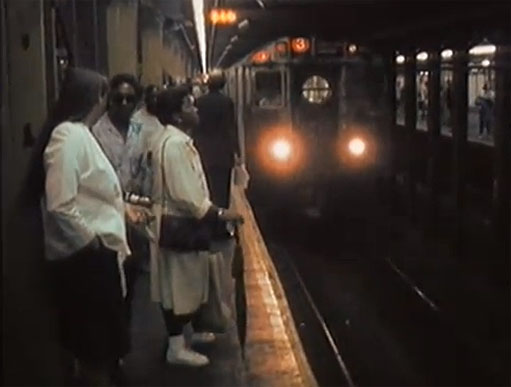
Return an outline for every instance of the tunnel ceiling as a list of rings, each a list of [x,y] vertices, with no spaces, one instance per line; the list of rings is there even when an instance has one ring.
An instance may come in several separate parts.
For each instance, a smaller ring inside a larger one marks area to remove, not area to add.
[[[480,43],[484,38],[493,43],[504,42],[508,43],[511,35],[510,25],[511,3],[503,1],[474,1],[470,2],[409,0],[407,1],[357,0],[205,0],[205,8],[209,9],[215,6],[233,9],[237,12],[238,23],[246,19],[250,22],[248,28],[241,30],[237,25],[230,27],[213,27],[207,23],[208,60],[211,67],[227,67],[244,57],[253,50],[281,36],[314,36],[327,40],[342,40],[383,49],[403,50],[416,48],[423,49]],[[238,40],[230,41],[234,36],[238,36]]]

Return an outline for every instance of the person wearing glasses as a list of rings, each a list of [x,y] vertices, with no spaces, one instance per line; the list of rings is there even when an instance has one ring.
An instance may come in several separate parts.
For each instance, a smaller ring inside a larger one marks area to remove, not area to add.
[[[141,138],[142,132],[142,124],[133,119],[133,115],[141,98],[142,90],[136,78],[130,74],[116,74],[110,81],[110,88],[107,101],[107,110],[92,128],[93,133],[116,172],[121,184],[124,198],[130,197],[134,194],[142,194],[145,175],[149,173],[143,157],[143,146]],[[132,255],[126,259],[124,265],[127,287],[126,305],[128,320],[131,320],[131,304],[133,299],[135,282],[142,269],[144,257],[149,255],[147,239],[132,225],[127,225],[128,242],[132,251]]]

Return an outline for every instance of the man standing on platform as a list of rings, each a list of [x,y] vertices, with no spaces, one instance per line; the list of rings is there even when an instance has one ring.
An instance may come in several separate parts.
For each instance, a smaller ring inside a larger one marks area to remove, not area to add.
[[[142,91],[140,86],[135,77],[129,74],[118,74],[113,77],[110,82],[107,111],[92,128],[92,132],[118,175],[125,198],[133,194],[141,194],[143,190],[144,176],[147,172],[143,160],[143,148],[141,138],[142,124],[133,119],[133,114],[141,97]],[[132,251],[132,256],[128,257],[124,263],[124,269],[127,288],[126,303],[128,320],[131,321],[131,306],[135,282],[142,269],[143,260],[147,258],[149,253],[147,239],[131,225],[127,223],[127,230],[128,242]]]
[[[193,135],[195,145],[200,153],[210,192],[212,202],[224,208],[229,208],[231,203],[231,174],[234,167],[241,164],[236,121],[233,101],[221,92],[226,82],[224,74],[220,71],[214,71],[210,74],[208,84],[209,92],[197,99],[197,105],[200,122]],[[229,223],[216,230],[216,236],[212,250],[221,252],[224,258],[224,276],[226,284],[226,293],[228,297],[232,290],[231,268],[235,245],[234,238],[234,228]]]

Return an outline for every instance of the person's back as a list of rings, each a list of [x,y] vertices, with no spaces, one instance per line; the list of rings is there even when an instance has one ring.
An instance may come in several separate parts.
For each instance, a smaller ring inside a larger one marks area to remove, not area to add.
[[[208,183],[213,201],[229,208],[230,198],[231,171],[239,154],[239,145],[237,139],[237,130],[234,111],[234,105],[231,99],[221,93],[225,83],[225,76],[219,72],[213,72],[210,77],[209,82],[210,93],[199,98],[197,102],[199,117],[199,126],[193,133],[194,142],[201,156]]]
[[[219,90],[215,90],[201,97],[197,101],[197,105],[200,121],[199,126],[195,131],[193,136],[197,147],[199,150],[206,168],[217,166],[232,168],[236,151],[236,131],[233,103],[230,98],[222,94]]]

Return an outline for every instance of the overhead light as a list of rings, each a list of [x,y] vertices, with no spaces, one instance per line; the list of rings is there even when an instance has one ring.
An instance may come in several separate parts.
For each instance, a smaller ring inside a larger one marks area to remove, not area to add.
[[[444,59],[450,59],[453,55],[453,50],[449,49],[446,49],[441,52],[441,57]]]
[[[224,25],[229,25],[235,23],[237,19],[237,15],[236,12],[230,9],[223,9],[213,8],[209,14],[209,18],[212,24],[217,25],[217,24]]]
[[[265,8],[265,5],[263,1],[261,0],[256,0],[256,1],[261,8]]]
[[[348,47],[348,51],[353,54],[354,53],[357,51],[357,46],[354,44],[350,44]]]
[[[423,52],[425,51],[418,53],[416,57],[417,60],[420,61],[426,61],[428,59],[428,55],[427,52]]]
[[[396,63],[401,64],[403,64],[405,61],[405,57],[402,55],[398,55],[396,58]]]
[[[236,42],[236,41],[240,38],[236,35],[234,36],[230,39],[231,44],[232,43]]]
[[[207,70],[206,63],[206,36],[205,25],[204,2],[200,0],[192,0],[192,4],[195,24],[196,31],[200,54],[200,58],[202,70],[205,71]]]
[[[486,44],[484,45],[480,45],[476,46],[469,50],[469,54],[474,55],[489,55],[494,54],[496,50],[496,46],[494,45]]]
[[[490,60],[486,59],[484,59],[481,63],[483,67],[489,67],[490,65]]]

